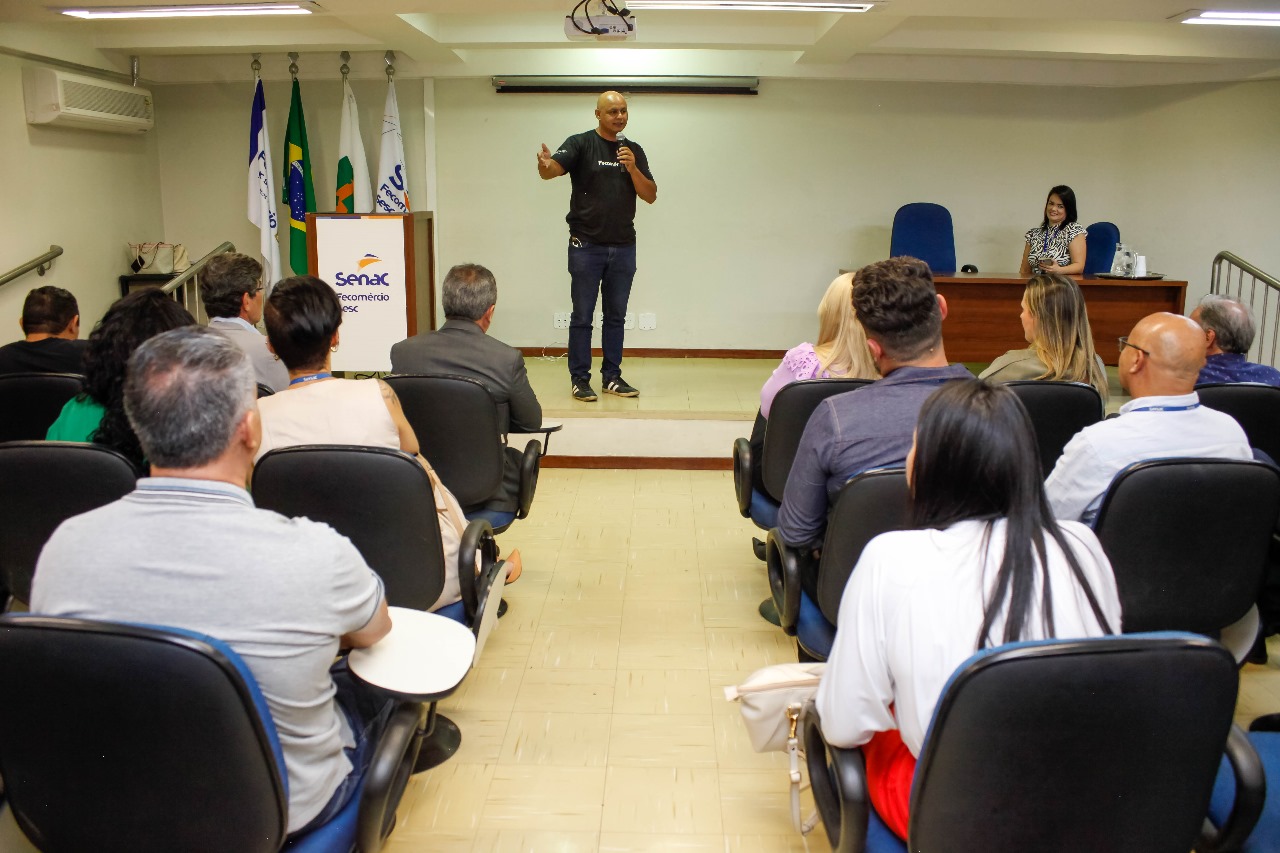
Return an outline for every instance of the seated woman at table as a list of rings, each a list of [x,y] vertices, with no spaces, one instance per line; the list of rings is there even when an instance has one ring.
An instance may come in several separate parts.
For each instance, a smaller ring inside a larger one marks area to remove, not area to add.
[[[754,488],[764,492],[760,476],[764,432],[774,397],[786,385],[796,381],[820,378],[855,378],[878,379],[879,375],[869,353],[865,331],[856,316],[852,302],[853,272],[836,277],[828,287],[818,307],[819,328],[816,343],[804,342],[786,352],[780,364],[761,388],[759,412],[751,435]]]
[[[1020,268],[1020,275],[1029,276],[1038,271],[1057,273],[1063,275],[1079,275],[1083,273],[1086,259],[1086,229],[1077,223],[1077,206],[1074,192],[1069,186],[1059,185],[1051,189],[1047,198],[1041,225],[1026,232],[1025,245]]]
[[[132,292],[113,303],[89,335],[84,364],[83,391],[67,402],[47,432],[46,439],[100,444],[120,452],[142,473],[147,468],[140,444],[130,425],[124,409],[123,392],[126,365],[129,358],[142,343],[160,333],[196,323],[191,314],[172,298],[156,287]]]
[[[330,372],[331,354],[339,345],[342,308],[333,288],[314,276],[297,276],[279,281],[266,301],[264,316],[270,349],[283,361],[289,372],[290,384],[285,391],[259,400],[263,440],[257,458],[276,448],[312,444],[341,444],[386,447],[414,455],[425,469],[431,483],[444,553],[446,576],[445,589],[430,610],[434,611],[461,599],[457,567],[459,546],[466,524],[460,505],[419,451],[419,443],[393,389],[381,380],[351,380],[334,378]],[[521,565],[518,550],[506,558],[510,571],[508,583],[520,574]]]
[[[1055,521],[1046,502],[1037,447],[1028,413],[1010,390],[978,380],[960,380],[945,384],[924,403],[905,470],[911,490],[912,529],[882,534],[866,545],[842,597],[834,643],[815,698],[826,741],[840,747],[863,747],[871,802],[885,823],[900,836],[906,838],[909,799],[916,761],[941,692],[954,670],[978,650],[1023,640],[1094,637],[1120,631],[1121,611],[1113,570],[1094,533],[1082,523]]]
[[[996,359],[980,374],[980,378],[995,382],[1035,379],[1074,381],[1094,385],[1105,404],[1108,398],[1108,382],[1103,362],[1094,349],[1093,338],[1082,290],[1074,280],[1058,274],[1039,273],[1029,278],[1021,303],[1021,320],[1025,339],[1031,346],[1007,352]]]

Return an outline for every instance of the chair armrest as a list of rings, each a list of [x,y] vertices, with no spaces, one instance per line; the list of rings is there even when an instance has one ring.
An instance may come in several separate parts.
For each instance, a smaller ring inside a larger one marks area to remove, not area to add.
[[[482,594],[492,583],[496,569],[497,547],[490,523],[482,518],[469,522],[462,536],[458,553],[458,571],[459,583],[467,626],[475,632],[478,628],[477,614],[482,612]],[[481,559],[479,573],[476,569],[476,557],[478,553]]]
[[[561,431],[564,424],[550,424],[544,423],[539,428],[533,429],[513,429],[509,430],[509,434],[535,435],[540,433],[544,436],[542,443],[542,455],[546,455],[549,450],[549,440],[552,433]]]
[[[751,470],[752,466],[752,452],[749,440],[743,437],[739,437],[734,441],[733,450],[733,476],[735,493],[739,512],[745,518],[750,518],[750,508],[752,488]]]
[[[773,528],[768,533],[766,541],[766,564],[771,593],[779,615],[780,626],[788,636],[796,635],[800,607],[801,575],[804,564],[811,563],[813,559],[810,552],[787,545],[783,540],[778,528]]]
[[[1225,752],[1233,771],[1236,787],[1235,800],[1227,819],[1222,827],[1214,828],[1207,819],[1195,850],[1199,853],[1226,853],[1238,850],[1244,845],[1262,813],[1266,794],[1266,782],[1261,760],[1246,734],[1237,726],[1233,724],[1228,735]]]
[[[833,851],[837,853],[860,853],[865,850],[870,804],[867,786],[865,763],[861,750],[833,747],[826,743],[821,731],[821,722],[812,698],[804,707],[802,736],[812,794]]]
[[[361,787],[357,821],[357,849],[369,853],[381,850],[394,825],[397,808],[414,767],[421,743],[417,733],[424,721],[426,705],[414,703],[401,703],[396,706],[383,730]]]
[[[518,504],[515,518],[522,519],[527,518],[529,513],[536,489],[540,472],[541,444],[535,438],[527,443],[521,459]]]

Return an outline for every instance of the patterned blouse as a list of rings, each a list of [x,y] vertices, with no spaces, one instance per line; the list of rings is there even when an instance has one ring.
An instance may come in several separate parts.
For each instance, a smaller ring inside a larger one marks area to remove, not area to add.
[[[831,378],[831,374],[821,368],[821,364],[812,344],[805,342],[789,350],[784,356],[781,363],[764,385],[761,392],[761,413],[767,420],[774,396],[786,385],[796,381],[818,378]]]
[[[1062,226],[1051,227],[1047,230],[1041,225],[1026,232],[1025,241],[1030,248],[1027,259],[1031,269],[1035,271],[1041,259],[1053,259],[1063,266],[1071,264],[1069,245],[1077,236],[1087,235],[1087,229],[1075,222]]]

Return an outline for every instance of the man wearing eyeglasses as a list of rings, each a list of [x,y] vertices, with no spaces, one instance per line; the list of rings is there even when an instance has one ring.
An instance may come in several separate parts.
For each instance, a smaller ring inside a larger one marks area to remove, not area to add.
[[[288,368],[268,349],[266,338],[255,328],[262,318],[265,298],[262,266],[256,259],[238,253],[225,253],[214,256],[199,273],[201,297],[210,320],[209,327],[227,337],[249,356],[258,382],[279,392],[289,388]]]
[[[1130,464],[1149,459],[1187,457],[1250,459],[1254,457],[1242,427],[1229,415],[1201,406],[1193,387],[1205,360],[1205,331],[1191,319],[1170,313],[1156,313],[1141,320],[1126,337],[1119,338],[1119,374],[1121,385],[1133,398],[1119,410],[1119,416],[1087,427],[1070,440],[1046,482],[1046,494],[1056,518],[1091,522],[1112,479]]]

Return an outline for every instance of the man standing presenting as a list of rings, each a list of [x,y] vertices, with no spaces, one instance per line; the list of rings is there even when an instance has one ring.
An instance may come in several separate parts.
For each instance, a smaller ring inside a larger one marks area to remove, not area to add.
[[[539,176],[545,181],[569,173],[572,185],[570,209],[566,219],[569,225],[568,267],[571,277],[572,312],[568,348],[568,363],[574,398],[587,403],[598,399],[590,384],[592,323],[598,293],[603,294],[602,362],[601,373],[604,392],[632,398],[640,393],[621,378],[625,313],[636,268],[635,200],[637,196],[652,205],[658,191],[642,147],[622,135],[629,119],[626,101],[620,93],[609,90],[598,97],[595,113],[599,127],[569,137],[554,154],[543,144],[537,158]]]

